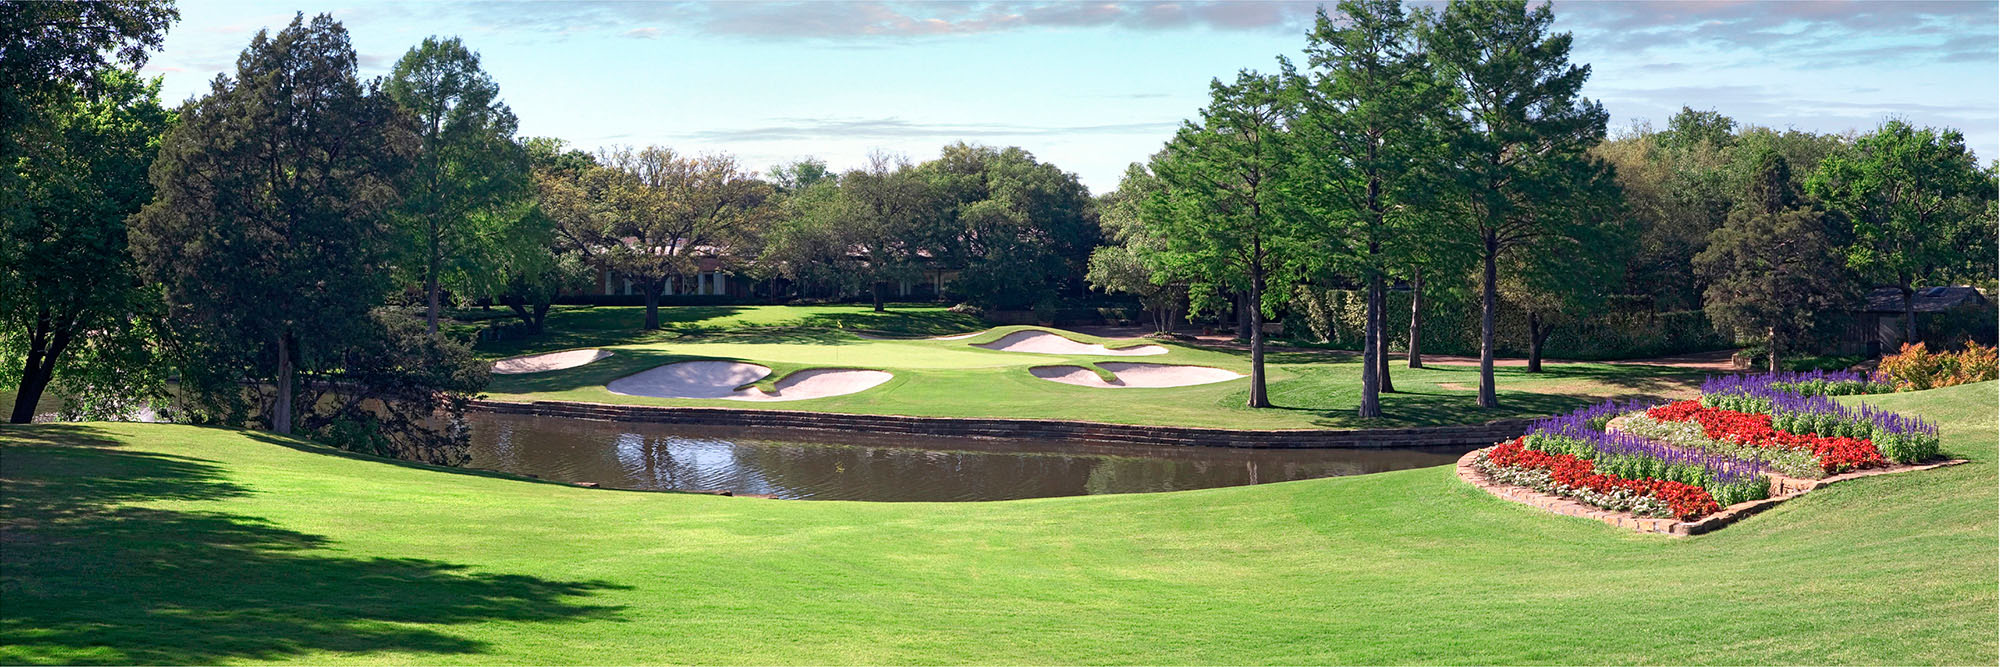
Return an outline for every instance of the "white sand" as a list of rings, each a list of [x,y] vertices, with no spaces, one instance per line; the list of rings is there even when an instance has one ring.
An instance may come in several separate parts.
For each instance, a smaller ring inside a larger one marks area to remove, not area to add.
[[[1011,333],[993,342],[973,345],[982,348],[1002,351],[1065,355],[1145,356],[1167,354],[1169,349],[1158,345],[1143,345],[1121,349],[1113,349],[1097,344],[1086,344],[1044,331],[1024,330]]]
[[[769,368],[753,364],[725,361],[690,361],[666,365],[614,380],[606,388],[616,394],[665,398],[714,399],[753,401],[778,401],[801,400],[856,393],[886,382],[894,376],[884,371],[845,369],[810,369],[789,375],[775,384],[775,392],[767,393],[755,387],[737,388],[761,379],[771,373]]]
[[[1223,369],[1199,366],[1120,362],[1104,362],[1097,365],[1113,374],[1118,380],[1114,383],[1106,382],[1092,369],[1076,366],[1048,366],[1031,368],[1031,373],[1039,378],[1073,385],[1100,388],[1154,388],[1188,386],[1221,382],[1245,377],[1241,374]]]
[[[521,374],[542,372],[577,367],[612,356],[611,352],[599,349],[579,349],[501,359],[493,363],[492,372],[500,374]]]

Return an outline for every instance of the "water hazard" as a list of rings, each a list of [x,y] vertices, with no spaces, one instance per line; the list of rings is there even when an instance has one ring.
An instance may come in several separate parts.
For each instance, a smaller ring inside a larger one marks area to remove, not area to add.
[[[892,501],[974,501],[1096,494],[1185,490],[1370,473],[1448,464],[1477,446],[1389,449],[1257,450],[870,435],[825,431],[619,423],[515,415],[469,414],[473,446],[470,467],[534,475],[548,480],[597,483],[605,487],[656,490],[708,490],[796,499]]]

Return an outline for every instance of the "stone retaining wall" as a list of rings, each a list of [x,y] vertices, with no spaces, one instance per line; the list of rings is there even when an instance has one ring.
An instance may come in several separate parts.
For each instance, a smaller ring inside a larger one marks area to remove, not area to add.
[[[1053,420],[925,417],[706,407],[669,407],[553,401],[520,402],[475,400],[468,405],[470,411],[610,421],[729,426],[754,426],[931,436],[1066,440],[1106,443],[1255,448],[1401,448],[1406,447],[1484,445],[1520,436],[1527,428],[1530,420],[1500,420],[1474,425],[1377,429],[1317,429],[1257,430],[1131,425]]]

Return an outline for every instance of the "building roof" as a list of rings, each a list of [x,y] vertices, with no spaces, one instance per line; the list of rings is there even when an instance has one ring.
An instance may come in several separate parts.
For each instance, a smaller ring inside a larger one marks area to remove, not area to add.
[[[1985,305],[1989,300],[1975,288],[1963,286],[1918,287],[1912,296],[1912,308],[1917,312],[1942,312],[1962,307]],[[1904,307],[1901,290],[1893,287],[1871,289],[1867,296],[1863,312],[1876,313],[1904,313]]]

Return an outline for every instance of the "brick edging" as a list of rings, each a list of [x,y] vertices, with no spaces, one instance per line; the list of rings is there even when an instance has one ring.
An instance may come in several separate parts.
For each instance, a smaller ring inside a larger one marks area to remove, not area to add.
[[[1392,448],[1484,444],[1519,436],[1530,425],[1530,419],[1510,419],[1470,425],[1376,429],[1303,429],[1261,430],[1137,425],[1057,420],[901,416],[717,407],[674,407],[554,401],[515,402],[479,399],[468,402],[468,411],[608,421],[855,431],[926,436],[1064,440],[1101,443],[1281,449],[1304,448]]]
[[[1456,464],[1457,475],[1463,481],[1500,498],[1564,515],[1598,520],[1611,525],[1629,528],[1639,532],[1684,537],[1710,532],[1818,488],[1853,479],[1881,475],[1926,470],[1965,463],[1965,459],[1954,459],[1922,465],[1907,465],[1856,471],[1814,480],[1771,475],[1774,494],[1765,499],[1735,504],[1715,513],[1692,522],[1666,518],[1641,517],[1631,513],[1607,510],[1572,499],[1545,493],[1524,487],[1494,481],[1472,465],[1478,455],[1492,448],[1487,447],[1464,454]]]

